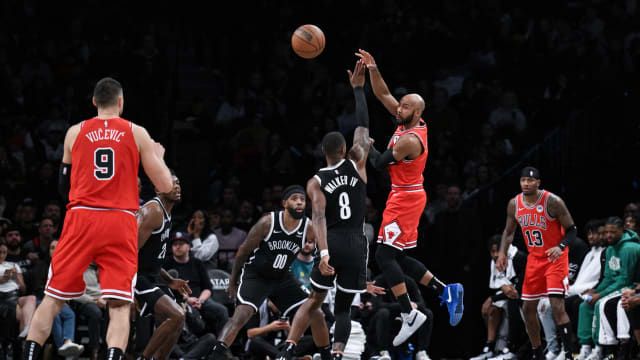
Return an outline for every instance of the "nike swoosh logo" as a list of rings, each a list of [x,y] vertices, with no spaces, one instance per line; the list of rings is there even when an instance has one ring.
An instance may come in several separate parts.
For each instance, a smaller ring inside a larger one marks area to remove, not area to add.
[[[280,233],[283,231],[274,230],[273,233]]]
[[[522,211],[526,209],[523,208],[518,208],[518,211]]]
[[[416,312],[413,317],[414,318],[406,323],[411,327],[412,326],[413,326],[414,323],[417,317],[417,312]]]
[[[448,290],[448,298],[447,302],[450,302],[448,303],[452,302],[452,300],[450,288],[446,289]]]

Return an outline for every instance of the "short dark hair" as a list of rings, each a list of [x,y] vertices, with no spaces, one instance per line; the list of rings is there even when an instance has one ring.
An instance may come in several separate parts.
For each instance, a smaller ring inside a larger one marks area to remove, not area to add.
[[[328,133],[323,137],[322,142],[322,146],[326,155],[333,157],[340,155],[342,149],[346,144],[344,136],[340,132],[334,131]]]
[[[612,216],[608,218],[607,217],[605,224],[606,225],[614,225],[620,228],[624,228],[624,220],[617,216]]]
[[[588,221],[585,226],[587,232],[597,232],[597,231],[599,227],[604,225],[604,221],[601,219],[592,219]]]
[[[122,87],[120,83],[114,79],[109,77],[107,77],[98,81],[95,86],[93,96],[95,100],[96,106],[99,108],[111,107],[116,105],[118,101],[118,97],[122,95]]]
[[[492,246],[495,245],[500,246],[502,236],[499,234],[495,234],[489,238],[487,245],[488,245],[488,250],[491,251]]]

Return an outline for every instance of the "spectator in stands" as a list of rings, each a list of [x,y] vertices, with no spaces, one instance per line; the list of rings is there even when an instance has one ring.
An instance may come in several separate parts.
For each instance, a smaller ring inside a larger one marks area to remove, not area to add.
[[[218,268],[230,272],[233,259],[240,245],[245,241],[247,234],[246,232],[239,229],[233,225],[235,216],[234,211],[230,208],[226,208],[222,210],[220,221],[220,228],[215,231],[215,235],[217,236],[219,242],[218,263]]]
[[[11,226],[6,230],[5,242],[8,248],[8,254],[5,260],[16,264],[20,267],[27,290],[31,290],[31,276],[34,263],[27,257],[27,254],[23,248],[22,239],[18,227]]]
[[[59,226],[62,223],[63,217],[62,207],[58,201],[54,200],[50,200],[50,201],[46,203],[43,209],[42,218],[48,218],[52,219],[54,224],[60,231]]]
[[[247,338],[244,350],[255,359],[262,359],[266,356],[272,359],[276,358],[278,351],[277,345],[286,339],[286,333],[290,328],[290,322],[281,318],[279,311],[271,301],[266,299],[258,310],[249,320],[245,326]]]
[[[20,267],[14,263],[6,261],[8,249],[4,243],[0,243],[0,318],[6,319],[7,314],[12,314],[12,309],[16,309],[16,320],[19,322],[20,338],[25,338],[36,306],[36,300],[34,296],[19,296],[26,292],[26,287],[22,276]]]
[[[313,255],[316,249],[316,245],[315,241],[310,240],[306,238],[304,247],[298,253],[296,258],[291,265],[290,269],[296,279],[310,291],[311,289],[310,277],[314,262],[314,258]]]
[[[633,215],[637,217],[640,216],[640,206],[637,204],[639,203],[631,202],[625,206],[624,211],[624,216],[625,218],[630,215]]]
[[[603,279],[596,287],[586,291],[584,295],[590,295],[591,299],[582,303],[579,310],[578,336],[581,347],[578,359],[583,360],[589,356],[600,357],[602,353],[600,346],[591,347],[598,344],[599,326],[599,311],[595,311],[601,303],[618,294],[623,288],[631,285],[634,272],[640,256],[640,247],[638,235],[630,231],[624,232],[622,219],[618,217],[609,217],[605,223],[605,238],[609,245],[606,250],[606,266]],[[595,320],[596,326],[592,328],[592,324]]]
[[[85,272],[83,278],[86,286],[84,293],[81,297],[74,299],[76,312],[80,316],[86,318],[88,325],[89,341],[88,345],[90,352],[90,360],[97,360],[102,332],[106,307],[106,302],[101,296],[101,291],[99,281],[97,265],[95,263],[91,263]]]
[[[38,229],[35,223],[36,217],[36,206],[34,202],[31,198],[25,198],[17,207],[15,216],[14,223],[20,231],[20,233],[24,239],[33,239],[37,234]]]
[[[639,218],[637,216],[633,215],[629,215],[624,217],[624,227],[626,230],[630,230],[634,232],[638,233],[640,226]]]
[[[248,232],[251,227],[257,220],[255,217],[255,208],[253,204],[250,200],[243,200],[241,203],[236,220],[235,225],[238,228],[243,231]]]
[[[501,234],[496,234],[489,238],[488,245],[491,258],[489,286],[491,290],[491,294],[484,302],[481,309],[481,314],[487,327],[487,340],[480,355],[471,358],[471,360],[482,360],[492,358],[500,353],[502,355],[510,352],[508,346],[509,320],[507,320],[508,310],[507,308],[509,299],[515,300],[519,299],[519,294],[516,286],[517,278],[523,274],[517,274],[513,259],[517,256],[527,256],[517,250],[512,244],[508,250],[508,268],[502,273],[497,270],[495,263],[498,257],[501,238]],[[499,334],[501,338],[501,344],[497,344]]]
[[[217,257],[215,256],[219,248],[219,243],[216,235],[212,233],[209,221],[210,217],[204,209],[199,209],[194,211],[188,225],[187,229],[189,236],[191,239],[191,249],[192,253],[195,258],[212,267],[216,267],[217,263]]]
[[[212,293],[212,285],[204,265],[200,260],[190,257],[190,241],[185,233],[180,232],[176,232],[171,235],[172,252],[172,256],[166,258],[162,268],[168,270],[175,269],[178,273],[180,279],[187,280],[192,291],[191,296],[187,298],[187,303],[200,311],[208,326],[214,333],[218,334],[229,319],[228,311],[225,306],[214,301],[210,298]]]
[[[84,350],[84,346],[74,342],[75,334],[76,315],[69,305],[65,304],[58,315],[54,319],[51,332],[59,355],[65,357],[69,356],[76,357],[80,355]],[[33,272],[33,291],[37,299],[38,304],[42,301],[44,294],[44,290],[47,282],[51,259],[53,255],[58,242],[57,240],[52,240],[49,245],[49,252],[45,257],[41,258],[35,266]]]
[[[57,231],[57,227],[52,218],[43,218],[38,225],[38,235],[23,245],[28,258],[33,262],[36,263],[41,259],[47,258],[49,254],[49,248],[52,241],[54,241],[54,235]]]
[[[199,329],[194,329],[194,322],[198,321],[202,321],[201,316],[198,311],[189,306],[185,301],[181,305],[185,313],[186,317],[185,325],[180,337],[169,358],[175,358],[187,360],[199,360],[207,356],[210,352],[216,341],[216,336],[210,333],[200,333]]]
[[[605,249],[602,243],[603,234],[600,234],[598,229],[604,225],[604,220],[590,219],[585,226],[587,234],[587,238],[590,248],[584,258],[574,282],[569,288],[568,296],[565,300],[565,307],[568,315],[573,326],[573,331],[577,332],[578,316],[579,306],[583,301],[582,294],[588,290],[595,288],[599,281],[602,269],[601,264],[601,255]]]

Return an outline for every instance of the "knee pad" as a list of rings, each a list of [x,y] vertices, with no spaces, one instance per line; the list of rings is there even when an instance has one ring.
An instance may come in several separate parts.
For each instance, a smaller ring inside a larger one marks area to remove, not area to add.
[[[385,245],[379,245],[376,251],[376,260],[383,273],[383,275],[389,286],[392,287],[404,282],[404,275],[400,266],[396,259],[400,251],[389,246]]]
[[[426,266],[419,261],[409,256],[406,255],[399,258],[398,261],[401,267],[405,274],[413,279],[418,283],[420,283],[420,281],[427,272]]]

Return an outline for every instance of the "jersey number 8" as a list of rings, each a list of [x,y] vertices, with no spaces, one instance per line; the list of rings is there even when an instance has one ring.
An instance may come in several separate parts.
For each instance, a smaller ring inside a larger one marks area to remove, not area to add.
[[[338,202],[340,207],[340,217],[342,220],[346,220],[350,218],[351,216],[350,201],[348,194],[346,192],[342,192],[339,196]]]
[[[114,152],[112,148],[97,148],[94,153],[94,166],[95,164],[94,174],[95,178],[99,180],[108,180],[112,178],[114,174]]]

